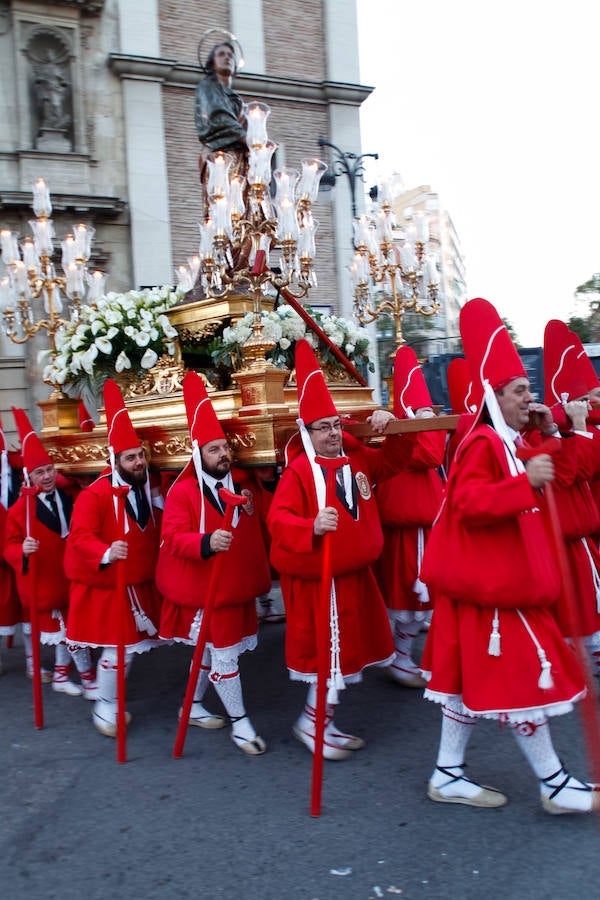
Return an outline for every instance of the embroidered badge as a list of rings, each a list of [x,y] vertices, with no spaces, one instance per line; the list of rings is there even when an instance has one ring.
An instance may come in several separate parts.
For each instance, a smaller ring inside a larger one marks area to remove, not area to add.
[[[356,483],[360,494],[362,498],[366,500],[370,499],[371,495],[371,488],[368,479],[365,474],[361,472],[357,472],[355,476]]]

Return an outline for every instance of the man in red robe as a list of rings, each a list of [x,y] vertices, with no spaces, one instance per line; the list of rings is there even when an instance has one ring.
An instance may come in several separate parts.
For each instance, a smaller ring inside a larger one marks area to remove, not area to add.
[[[425,621],[430,618],[433,602],[419,576],[424,550],[432,524],[439,510],[443,496],[443,485],[438,469],[443,463],[446,445],[446,432],[433,430],[417,433],[410,459],[403,470],[377,487],[376,495],[383,528],[384,548],[374,568],[380,589],[385,601],[394,639],[395,656],[387,671],[393,681],[405,687],[422,688],[426,684],[412,655],[414,641]],[[427,418],[433,416],[432,401],[414,350],[406,345],[397,351],[394,361],[394,413],[399,418]]]
[[[326,759],[346,759],[366,744],[362,738],[342,733],[333,721],[334,706],[338,701],[338,693],[346,684],[360,681],[365,667],[390,665],[394,650],[386,609],[371,567],[380,554],[383,540],[373,485],[396,472],[410,457],[413,441],[408,435],[386,438],[382,449],[368,448],[344,432],[315,355],[306,341],[300,340],[296,350],[296,368],[299,402],[299,435],[295,435],[287,448],[288,462],[273,497],[268,520],[272,540],[271,560],[280,577],[287,617],[286,659],[291,679],[310,683],[305,707],[293,730],[296,737],[314,753],[317,667],[317,611],[323,568],[323,535],[329,534],[333,575],[330,602],[329,633],[329,688],[323,753]],[[349,461],[340,468],[334,502],[326,506],[325,474],[317,458],[336,459],[342,455],[342,439],[344,455]],[[376,410],[370,419],[374,431],[382,433],[393,414],[386,410]]]
[[[118,386],[110,380],[105,383],[104,395],[111,465],[99,478],[81,492],[75,504],[65,557],[65,573],[70,582],[70,614],[67,631],[69,641],[76,645],[104,648],[97,665],[98,698],[94,706],[93,721],[99,732],[110,737],[117,737],[117,646],[122,639],[126,647],[127,668],[134,654],[150,650],[159,644],[156,637],[160,614],[161,598],[154,581],[159,542],[161,498],[152,498],[145,453],[131,423]],[[126,519],[122,536],[122,523],[117,522],[118,501],[114,489],[120,486],[129,489],[125,503]],[[117,563],[125,566],[126,598],[122,597],[117,589]]]
[[[209,683],[213,684],[232,725],[231,738],[236,746],[249,755],[260,755],[266,751],[266,743],[256,732],[245,710],[238,664],[239,654],[257,647],[256,597],[267,593],[270,587],[270,575],[257,504],[257,487],[249,473],[232,470],[231,451],[201,379],[195,372],[189,372],[184,379],[183,388],[193,450],[192,459],[170,490],[166,498],[156,582],[164,596],[160,627],[160,637],[194,645],[197,640],[207,600],[211,602],[207,642],[195,691],[189,723],[204,728],[225,727],[226,719],[208,712],[202,702]],[[246,495],[247,503],[234,513],[232,532],[222,528],[225,510],[219,495],[220,487]],[[216,584],[211,575],[218,562],[222,563]],[[216,593],[208,599],[209,589]]]
[[[484,404],[457,450],[450,473],[444,508],[432,531],[420,576],[436,594],[436,604],[421,666],[429,679],[426,697],[443,704],[442,730],[436,768],[429,782],[428,795],[433,801],[495,808],[508,802],[504,794],[465,778],[465,750],[477,718],[496,718],[508,724],[539,781],[541,803],[552,814],[586,812],[598,806],[599,793],[564,770],[551,741],[548,717],[568,712],[585,691],[584,677],[554,618],[554,610],[561,584],[544,517],[544,487],[554,479],[552,456],[542,452],[524,464],[516,453],[531,414],[537,415],[542,436],[554,435],[557,430],[548,407],[534,403],[525,369],[496,310],[483,299],[469,301],[461,311],[460,324],[465,354],[475,381],[484,389]]]
[[[88,649],[68,647],[66,640],[69,602],[69,586],[63,567],[66,539],[69,532],[73,500],[69,493],[57,486],[58,474],[50,456],[34,431],[25,412],[21,409],[12,409],[20,438],[24,477],[27,484],[40,489],[36,498],[21,496],[10,508],[7,515],[4,554],[7,561],[14,570],[19,597],[26,614],[35,603],[37,609],[41,643],[55,646],[55,665],[52,680],[52,690],[70,696],[82,696],[93,701],[96,696],[95,672]],[[82,682],[81,686],[72,682],[69,677],[72,661],[74,661]],[[34,554],[36,559],[37,576],[33,583],[29,560]],[[35,524],[30,523],[30,515],[35,510]],[[42,681],[47,680],[42,671]]]

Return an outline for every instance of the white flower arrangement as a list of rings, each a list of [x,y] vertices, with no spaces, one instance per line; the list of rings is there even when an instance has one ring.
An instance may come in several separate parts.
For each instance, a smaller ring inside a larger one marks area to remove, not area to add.
[[[271,312],[262,311],[263,336],[275,342],[275,348],[266,355],[277,368],[294,369],[295,344],[298,339],[305,338],[315,350],[319,347],[319,340],[316,334],[308,328],[299,314],[289,305],[283,304]],[[355,364],[365,364],[370,371],[375,370],[368,354],[370,339],[367,330],[353,321],[332,315],[327,315],[308,309],[312,317],[335,345]],[[252,332],[253,313],[247,313],[236,325],[224,328],[221,339],[216,339],[211,346],[211,355],[216,364],[222,364],[234,370],[240,368],[242,361],[242,347]],[[339,367],[339,362],[328,347],[320,344],[321,362]]]
[[[127,371],[138,375],[154,366],[161,355],[174,355],[177,332],[164,313],[183,296],[167,285],[139,291],[132,290],[125,293],[111,292],[101,297],[92,305],[82,305],[77,319],[56,332],[57,355],[49,362],[50,350],[42,351],[38,359],[40,364],[47,363],[43,374],[44,380],[60,387],[66,393],[74,397],[81,396],[85,393],[98,396],[106,379]]]

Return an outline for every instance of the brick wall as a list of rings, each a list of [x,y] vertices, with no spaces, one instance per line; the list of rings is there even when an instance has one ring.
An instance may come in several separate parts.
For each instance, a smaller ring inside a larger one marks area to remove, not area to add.
[[[263,14],[266,66],[267,74],[319,81],[325,80],[325,68],[323,8],[322,0],[263,0]]]
[[[159,5],[160,39],[161,53],[166,57],[174,58],[184,64],[197,64],[197,46],[202,33],[210,28],[216,27],[230,30],[229,0],[201,0],[160,0]]]

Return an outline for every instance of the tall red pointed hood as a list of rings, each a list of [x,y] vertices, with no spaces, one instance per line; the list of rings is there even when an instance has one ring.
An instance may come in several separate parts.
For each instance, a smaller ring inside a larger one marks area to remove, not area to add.
[[[32,426],[27,415],[23,409],[12,407],[12,411],[19,436],[21,444],[21,452],[24,471],[29,474],[35,469],[39,467],[53,464],[53,461]]]
[[[296,343],[295,362],[299,411],[299,416],[303,421],[307,425],[319,419],[338,415],[325,381],[322,371],[312,348],[304,338]]]
[[[104,386],[104,404],[106,413],[108,434],[107,441],[114,454],[140,447],[141,443],[133,427],[120,390],[118,386],[112,379],[108,379]]]
[[[211,441],[226,438],[225,434],[214,410],[201,377],[195,371],[190,371],[185,376],[183,383],[183,393],[191,441],[197,441],[200,447]]]
[[[460,312],[460,329],[465,355],[473,383],[476,390],[487,380],[493,390],[497,391],[518,377],[527,377],[523,363],[514,345],[506,327],[494,306],[483,298],[476,298],[467,302]]]
[[[473,412],[472,406],[477,408],[481,401],[481,388],[477,393],[474,388],[467,362],[463,357],[457,357],[450,362],[448,366],[446,376],[452,412],[457,415]]]
[[[590,358],[584,348],[580,338],[576,333],[571,332],[571,337],[575,346],[577,359],[581,367],[583,375],[588,391],[600,387],[600,380]]]
[[[582,362],[578,358],[578,348],[566,324],[562,320],[553,319],[547,323],[544,334],[544,359],[545,403],[551,407],[562,401],[563,395],[567,395],[568,400],[576,399],[587,394],[588,390]]]
[[[78,401],[78,415],[79,427],[82,432],[90,432],[94,430],[95,426],[95,421],[91,416],[83,401]]]
[[[397,350],[394,360],[394,413],[397,418],[406,418],[410,415],[409,411],[413,412],[419,408],[432,406],[431,397],[421,369],[414,351],[411,347],[404,345]]]

